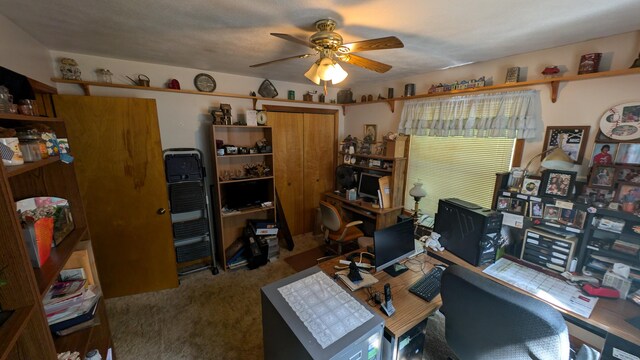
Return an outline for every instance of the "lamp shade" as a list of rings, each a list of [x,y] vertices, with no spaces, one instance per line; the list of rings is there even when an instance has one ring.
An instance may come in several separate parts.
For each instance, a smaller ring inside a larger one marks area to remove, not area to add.
[[[425,190],[422,187],[423,184],[420,182],[415,182],[413,188],[409,190],[409,195],[415,198],[422,198],[426,196],[427,194]]]
[[[317,74],[321,80],[328,81],[332,79],[334,75],[335,70],[334,65],[332,60],[326,57],[322,58],[318,66],[318,69]]]
[[[319,85],[321,80],[317,73],[318,73],[318,63],[314,62],[307,72],[304,75],[311,81],[318,85]]]
[[[560,170],[566,170],[570,169],[574,166],[574,162],[561,148],[557,147],[546,156],[541,163],[541,166],[547,169]]]
[[[336,84],[342,82],[348,75],[348,73],[337,63],[336,63],[332,66],[334,66],[334,74],[332,78],[332,84]]]

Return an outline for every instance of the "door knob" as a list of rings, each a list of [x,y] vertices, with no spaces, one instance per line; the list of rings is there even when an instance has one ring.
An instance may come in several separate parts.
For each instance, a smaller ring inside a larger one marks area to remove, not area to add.
[[[164,214],[166,213],[166,209],[162,208],[160,208],[157,210],[157,214],[160,215]]]

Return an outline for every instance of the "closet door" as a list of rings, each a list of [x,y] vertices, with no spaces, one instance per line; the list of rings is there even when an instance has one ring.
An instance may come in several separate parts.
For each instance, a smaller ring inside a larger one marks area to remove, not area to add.
[[[162,153],[155,100],[88,96],[67,96],[54,96],[55,108],[58,116],[65,119],[71,152],[76,158],[76,172],[88,220],[97,265],[105,297],[114,297],[169,288],[178,286],[177,272]]]
[[[324,193],[330,191],[334,191],[335,162],[336,138],[334,122],[334,115],[326,114],[316,114],[304,113],[304,164],[303,168],[304,180],[303,228],[304,232],[308,232],[312,231],[315,223],[316,210],[319,206],[319,202],[324,198]]]
[[[304,117],[302,113],[268,112],[268,123],[273,129],[274,168],[276,188],[291,234],[296,235],[304,233],[303,214],[303,188],[304,184],[303,177],[303,157]]]

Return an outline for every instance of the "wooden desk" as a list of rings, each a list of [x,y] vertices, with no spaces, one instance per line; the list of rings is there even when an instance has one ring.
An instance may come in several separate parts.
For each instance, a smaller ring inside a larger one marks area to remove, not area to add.
[[[433,264],[441,263],[420,253],[410,263],[404,263],[411,269],[396,277],[392,277],[384,271],[373,273],[379,282],[373,285],[373,290],[383,293],[383,287],[388,282],[391,286],[393,307],[397,310],[390,318],[382,312],[379,305],[370,308],[385,319],[385,332],[392,338],[391,345],[392,350],[397,347],[397,339],[423,321],[443,304],[439,295],[429,303],[413,294],[409,293],[408,288],[423,275],[419,268],[418,262],[425,263],[423,269],[426,274],[432,269]],[[347,256],[340,256],[319,264],[319,268],[332,277],[337,270],[333,266],[340,265],[338,260],[343,260]],[[369,293],[364,289],[360,289],[351,293],[366,303],[369,298]],[[341,281],[337,282],[348,291],[351,291]],[[373,300],[368,303],[373,304]]]
[[[640,307],[627,300],[600,298],[597,303],[589,318],[584,317],[560,308],[548,303],[563,314],[565,320],[600,336],[605,338],[609,333],[635,344],[640,344],[640,330],[630,324],[625,320],[640,315]],[[517,291],[544,301],[527,292],[515,287],[510,284],[490,276],[484,273],[482,268],[473,266],[450,252],[446,251],[436,253],[430,252],[430,255],[446,263],[455,263],[471,270],[481,275]]]
[[[385,228],[396,223],[397,223],[397,217],[401,214],[403,207],[401,206],[381,209],[377,207],[373,207],[373,204],[360,200],[351,201],[339,194],[332,192],[327,192],[325,195],[326,201],[330,203],[340,211],[354,213],[364,216],[375,221],[375,228],[376,230]]]

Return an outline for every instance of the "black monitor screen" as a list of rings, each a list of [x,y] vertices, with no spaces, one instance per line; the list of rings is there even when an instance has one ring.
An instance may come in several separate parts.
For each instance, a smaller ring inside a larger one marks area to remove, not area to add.
[[[363,172],[360,175],[358,190],[358,197],[367,197],[375,199],[378,199],[379,181],[380,176],[378,175],[371,174]]]
[[[374,250],[376,271],[382,270],[414,254],[415,248],[413,220],[409,219],[374,232]]]
[[[261,203],[269,200],[269,185],[268,181],[243,181],[245,182],[229,183],[224,185],[224,192],[226,195],[222,201],[222,205],[232,209],[240,210],[246,208],[260,206]]]

